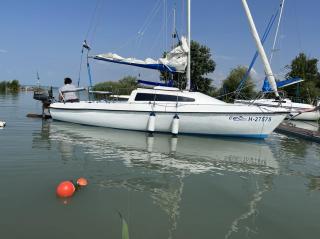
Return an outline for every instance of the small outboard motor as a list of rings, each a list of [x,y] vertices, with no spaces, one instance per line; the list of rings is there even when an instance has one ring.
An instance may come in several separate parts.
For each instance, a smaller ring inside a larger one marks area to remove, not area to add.
[[[40,88],[35,90],[34,89],[33,99],[40,101],[45,105],[48,105],[52,103],[54,99],[52,91],[52,87],[51,86],[49,90],[46,90]]]
[[[54,102],[53,92],[52,91],[52,87],[50,87],[49,90],[47,90],[39,88],[34,90],[33,99],[37,100],[42,102],[42,115],[29,114],[26,116],[31,117],[41,117],[44,119],[51,118],[50,113],[48,116],[45,112],[45,109],[48,109],[51,103]]]

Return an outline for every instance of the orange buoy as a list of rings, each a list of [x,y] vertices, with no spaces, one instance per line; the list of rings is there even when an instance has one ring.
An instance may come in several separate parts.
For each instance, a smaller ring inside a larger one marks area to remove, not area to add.
[[[83,187],[88,185],[88,183],[87,179],[83,178],[79,178],[78,180],[77,178],[77,185],[82,186]]]
[[[56,190],[56,194],[60,197],[67,198],[65,197],[70,197],[74,194],[75,190],[75,188],[74,184],[70,181],[65,181],[61,182],[58,186]]]

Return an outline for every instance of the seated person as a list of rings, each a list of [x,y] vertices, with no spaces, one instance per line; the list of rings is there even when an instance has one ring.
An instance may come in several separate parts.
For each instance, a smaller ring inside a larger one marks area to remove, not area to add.
[[[69,102],[79,102],[79,98],[77,97],[76,92],[77,88],[72,84],[72,82],[71,78],[66,78],[65,77],[64,82],[65,85],[60,88],[59,91],[59,99],[60,101]]]

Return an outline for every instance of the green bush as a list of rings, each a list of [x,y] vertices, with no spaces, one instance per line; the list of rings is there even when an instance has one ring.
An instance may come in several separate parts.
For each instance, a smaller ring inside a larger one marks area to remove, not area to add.
[[[19,81],[17,80],[14,80],[10,81],[4,81],[0,82],[0,92],[11,91],[9,92],[14,92],[14,93],[19,91],[20,87]]]
[[[93,90],[96,91],[108,91],[112,92],[112,94],[124,95],[128,95],[130,94],[132,90],[136,89],[138,84],[137,79],[136,77],[128,76],[125,77],[118,81],[111,81],[98,83],[94,85]]]

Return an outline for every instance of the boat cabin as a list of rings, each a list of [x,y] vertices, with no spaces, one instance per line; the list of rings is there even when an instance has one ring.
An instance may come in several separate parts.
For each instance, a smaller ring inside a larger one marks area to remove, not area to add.
[[[128,100],[129,103],[138,102],[158,102],[175,103],[180,102],[178,103],[197,104],[210,104],[214,103],[219,104],[224,104],[225,102],[216,99],[212,97],[206,95],[199,92],[184,91],[177,88],[170,87],[157,86],[152,89],[138,88],[132,92]]]

